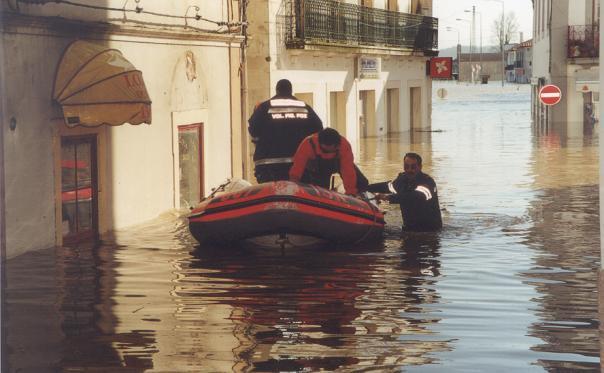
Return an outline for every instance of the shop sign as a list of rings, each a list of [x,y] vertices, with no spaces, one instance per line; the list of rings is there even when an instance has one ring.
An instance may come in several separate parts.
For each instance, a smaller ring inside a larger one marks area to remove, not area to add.
[[[434,79],[452,79],[452,73],[453,59],[450,57],[436,57],[431,59],[430,60],[430,77]],[[471,68],[474,70],[474,67]]]
[[[575,86],[577,92],[599,92],[599,82],[597,81],[577,81]]]

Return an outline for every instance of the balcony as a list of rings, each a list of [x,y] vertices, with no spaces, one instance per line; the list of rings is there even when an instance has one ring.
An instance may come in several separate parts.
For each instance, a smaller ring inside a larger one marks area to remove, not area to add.
[[[438,20],[432,17],[384,10],[355,5],[332,0],[283,0],[279,15],[282,26],[283,38],[288,49],[304,49],[308,46],[313,45],[351,47],[376,47],[380,49],[398,49],[408,51],[418,51],[428,55],[436,55],[438,48]]]
[[[568,26],[568,42],[567,57],[572,59],[579,58],[599,58],[599,25],[579,25],[577,26]]]

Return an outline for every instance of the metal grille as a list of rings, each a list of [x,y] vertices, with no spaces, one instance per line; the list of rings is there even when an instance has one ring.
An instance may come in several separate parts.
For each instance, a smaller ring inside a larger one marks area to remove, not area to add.
[[[283,35],[285,43],[288,48],[302,48],[307,44],[339,45],[344,46],[377,46],[428,51],[437,51],[438,22],[436,18],[412,14],[396,12],[349,4],[333,0],[283,0],[280,13]]]
[[[578,26],[568,26],[568,43],[567,58],[599,58],[599,25],[580,25]]]

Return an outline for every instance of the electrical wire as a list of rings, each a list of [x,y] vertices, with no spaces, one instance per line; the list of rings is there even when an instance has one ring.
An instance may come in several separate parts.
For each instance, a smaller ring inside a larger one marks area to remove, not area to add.
[[[201,16],[197,14],[193,16],[180,16],[172,14],[167,14],[143,10],[138,4],[140,0],[136,1],[137,5],[135,9],[126,9],[125,7],[129,0],[127,0],[123,8],[110,7],[86,4],[76,2],[68,0],[61,0],[56,3],[97,10],[112,11],[127,13],[145,14],[155,16],[175,19],[192,20],[202,21],[214,24],[218,26],[225,26],[229,27],[238,26],[242,26],[243,22],[216,21]],[[17,0],[16,3],[20,3],[40,5],[40,3],[34,0]],[[197,11],[199,11],[199,7],[193,6]],[[186,10],[188,11],[191,7]]]

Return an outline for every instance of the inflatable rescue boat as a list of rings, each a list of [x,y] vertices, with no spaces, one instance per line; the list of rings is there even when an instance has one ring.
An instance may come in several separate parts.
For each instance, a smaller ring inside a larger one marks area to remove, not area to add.
[[[374,240],[381,237],[384,227],[384,215],[373,202],[331,191],[316,186],[289,181],[275,181],[252,186],[206,199],[189,216],[189,229],[193,236],[201,243],[224,245],[240,243],[251,243],[258,246],[269,247],[306,246],[324,243],[353,244]]]

